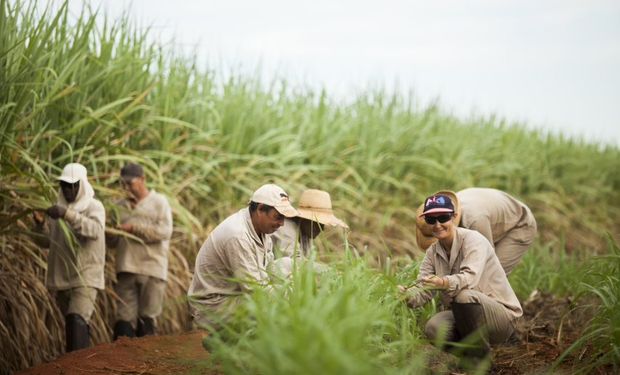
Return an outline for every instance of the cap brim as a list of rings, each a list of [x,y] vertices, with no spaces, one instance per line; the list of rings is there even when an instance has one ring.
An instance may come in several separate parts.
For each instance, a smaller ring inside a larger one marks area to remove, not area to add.
[[[332,214],[322,212],[318,212],[311,210],[300,208],[298,210],[299,214],[297,216],[308,220],[315,221],[321,224],[331,226],[338,226],[347,229],[349,229],[348,225],[344,222],[336,217]]]
[[[422,213],[420,216],[424,216],[428,214],[439,213],[454,213],[454,210],[445,208],[434,208],[436,209],[431,209]]]
[[[278,212],[286,217],[291,218],[298,216],[298,212],[292,205],[288,204],[289,205],[284,205],[274,206],[274,207]]]
[[[73,184],[79,181],[80,179],[77,177],[63,176],[61,176],[57,178],[57,180]]]

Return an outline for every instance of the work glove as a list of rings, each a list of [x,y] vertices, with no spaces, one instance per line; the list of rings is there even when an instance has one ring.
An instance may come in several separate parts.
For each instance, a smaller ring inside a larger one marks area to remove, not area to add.
[[[54,205],[50,207],[49,207],[46,212],[52,219],[64,218],[64,217],[66,213],[66,208],[63,207],[58,205]]]

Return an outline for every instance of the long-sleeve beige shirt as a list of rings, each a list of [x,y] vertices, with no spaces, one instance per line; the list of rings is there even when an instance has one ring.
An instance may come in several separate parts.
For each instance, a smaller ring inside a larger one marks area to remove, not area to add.
[[[440,291],[443,305],[448,308],[456,295],[463,290],[469,289],[478,291],[492,298],[502,304],[512,316],[517,317],[522,316],[522,308],[491,245],[487,239],[476,231],[463,228],[456,228],[456,234],[449,255],[439,242],[436,242],[427,249],[419,271],[418,280],[433,275],[447,278],[449,285],[448,289]],[[415,288],[411,293],[409,304],[413,307],[418,307],[429,301],[433,296],[432,291]]]
[[[133,209],[127,200],[119,201],[121,223],[128,223],[132,225],[132,230],[131,234],[141,239],[142,243],[128,237],[118,237],[116,260],[116,273],[127,272],[155,277],[163,280],[167,280],[169,248],[170,239],[173,231],[172,212],[167,198],[163,195],[151,190],[147,196],[138,202]]]
[[[68,208],[63,219],[48,219],[45,224],[36,225],[35,230],[44,236],[35,242],[44,247],[49,247],[48,264],[46,279],[46,285],[51,290],[63,290],[86,286],[104,290],[105,244],[104,228],[105,224],[105,210],[101,202],[93,198],[86,209],[80,212]],[[66,236],[63,227],[68,229]]]
[[[487,188],[467,188],[456,193],[461,207],[461,219],[460,226],[477,231],[484,235],[492,244],[495,244],[505,237],[508,232],[514,229],[531,226],[536,226],[535,219],[529,208],[523,203],[506,193],[499,190]]]
[[[187,294],[191,305],[198,310],[203,306],[214,308],[221,304],[229,297],[249,291],[257,284],[265,284],[268,279],[267,266],[273,259],[272,244],[270,236],[259,236],[253,227],[248,207],[246,207],[226,219],[213,230],[200,249],[197,256],[194,274]]]

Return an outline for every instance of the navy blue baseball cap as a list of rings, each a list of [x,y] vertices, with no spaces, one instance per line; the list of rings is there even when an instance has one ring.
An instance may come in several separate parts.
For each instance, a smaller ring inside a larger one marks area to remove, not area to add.
[[[433,195],[425,199],[423,213],[419,216],[436,213],[454,213],[454,206],[452,200],[446,195],[439,194]]]

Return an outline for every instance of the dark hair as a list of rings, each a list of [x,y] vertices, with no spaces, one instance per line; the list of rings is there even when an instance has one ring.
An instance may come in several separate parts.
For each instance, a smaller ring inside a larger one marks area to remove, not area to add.
[[[250,213],[255,212],[258,208],[260,203],[254,202],[255,201],[250,201],[249,205],[248,205]],[[274,209],[274,207],[264,204],[261,205],[260,210],[264,212],[268,212],[273,209]]]
[[[133,163],[129,163],[125,164],[121,169],[120,173],[122,177],[142,177],[144,176],[144,172],[143,168],[139,164]]]

